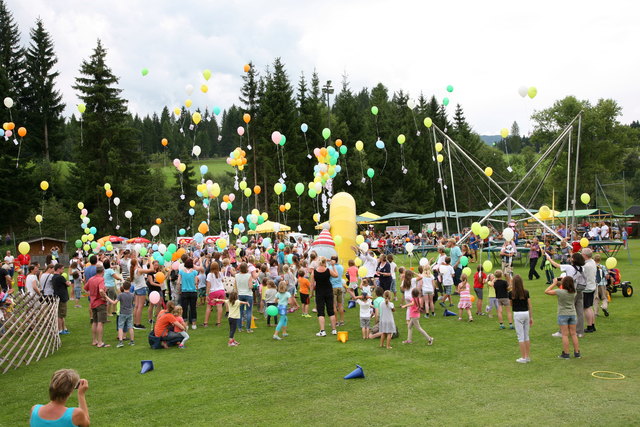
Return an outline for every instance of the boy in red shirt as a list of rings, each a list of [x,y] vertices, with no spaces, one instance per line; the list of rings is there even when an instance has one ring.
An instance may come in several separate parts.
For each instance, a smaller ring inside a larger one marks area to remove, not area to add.
[[[18,289],[21,294],[24,294],[25,292],[26,277],[23,273],[21,270],[17,278],[17,283]]]

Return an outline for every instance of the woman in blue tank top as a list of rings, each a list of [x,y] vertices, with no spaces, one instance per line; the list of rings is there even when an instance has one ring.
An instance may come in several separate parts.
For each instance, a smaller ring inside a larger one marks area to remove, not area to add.
[[[50,426],[63,427],[80,426],[84,427],[90,425],[90,421],[88,408],[85,397],[85,394],[88,388],[88,381],[80,378],[78,374],[75,370],[67,369],[63,369],[55,372],[52,377],[49,387],[50,402],[45,405],[36,405],[32,408],[30,420],[30,426],[35,427]],[[74,389],[78,389],[78,396],[79,408],[66,408],[66,402]]]

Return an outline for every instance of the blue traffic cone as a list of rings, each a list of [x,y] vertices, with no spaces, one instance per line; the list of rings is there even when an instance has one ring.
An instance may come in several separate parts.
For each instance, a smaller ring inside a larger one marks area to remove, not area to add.
[[[148,372],[154,370],[154,366],[152,361],[150,360],[142,360],[141,363],[141,369],[140,373],[143,374]]]
[[[356,305],[356,304],[355,300],[350,300],[348,303],[348,308],[350,309],[355,307]]]
[[[365,378],[365,376],[362,368],[359,364],[355,366],[358,367],[349,374],[344,377],[344,379],[346,379]]]
[[[457,316],[457,314],[451,311],[445,309],[444,314],[442,314],[446,317],[455,316]]]

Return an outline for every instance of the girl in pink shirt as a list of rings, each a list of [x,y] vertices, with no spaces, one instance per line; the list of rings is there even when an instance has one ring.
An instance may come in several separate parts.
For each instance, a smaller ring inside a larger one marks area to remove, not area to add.
[[[402,308],[409,308],[409,312],[408,335],[407,340],[403,341],[403,344],[412,344],[412,335],[414,326],[427,340],[427,344],[432,346],[434,339],[425,332],[420,325],[419,321],[422,307],[423,307],[423,301],[420,297],[420,292],[417,287],[412,289],[411,294],[411,301],[407,304],[402,306]]]

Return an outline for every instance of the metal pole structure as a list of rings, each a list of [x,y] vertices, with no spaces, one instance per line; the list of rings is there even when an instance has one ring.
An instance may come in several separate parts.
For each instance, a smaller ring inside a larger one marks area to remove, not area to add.
[[[566,197],[565,220],[565,227],[569,228],[568,219],[569,206],[570,188],[570,174],[571,158],[572,136],[572,131],[569,135],[567,154],[568,158],[567,159],[567,172],[566,193]],[[568,235],[571,240],[571,230],[568,230]]]
[[[501,206],[507,201],[508,197],[498,203],[496,206],[491,209],[487,215],[477,222],[481,224],[485,221]],[[460,238],[457,243],[459,244],[466,240],[472,232],[470,229],[465,235]]]
[[[451,178],[452,191],[453,195],[454,207],[456,215],[456,222],[458,235],[460,235],[460,222],[458,217],[457,196],[456,197],[455,182],[453,172],[450,150],[450,144],[447,144],[447,150],[448,154],[449,166]]]
[[[445,199],[444,192],[444,181],[442,177],[440,161],[439,163],[436,158],[440,188],[443,207],[443,210],[445,214],[445,225],[447,233],[447,236],[449,236],[448,220],[448,216]],[[433,143],[435,146],[436,142],[435,125],[434,124],[433,135]],[[437,153],[436,156],[437,158]]]
[[[576,203],[577,191],[578,171],[579,159],[581,136],[581,112],[578,116],[578,130],[577,137],[575,162],[574,181],[573,198],[572,202],[573,206],[572,223],[572,228],[576,227],[575,226],[575,219]]]

